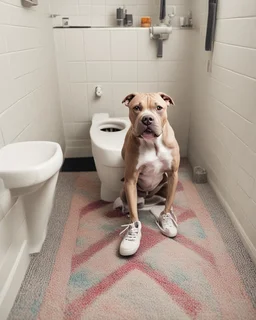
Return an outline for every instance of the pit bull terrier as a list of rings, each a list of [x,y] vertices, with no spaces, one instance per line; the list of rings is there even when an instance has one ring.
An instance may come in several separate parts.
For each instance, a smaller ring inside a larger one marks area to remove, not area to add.
[[[143,206],[144,201],[156,195],[162,197],[165,203],[165,207],[156,222],[162,233],[166,236],[171,237],[175,237],[177,233],[177,221],[172,208],[178,179],[178,171],[180,160],[179,146],[175,138],[174,132],[167,119],[167,107],[174,104],[173,99],[165,93],[160,92],[158,93],[136,93],[130,94],[124,98],[123,102],[129,109],[129,118],[131,122],[131,126],[126,135],[122,151],[122,156],[125,163],[124,182],[124,186],[120,196],[123,207],[128,209],[131,221],[130,224],[124,226],[123,232],[127,231],[120,245],[120,254],[124,256],[133,255],[139,248],[141,237],[141,224],[138,217],[138,205]]]

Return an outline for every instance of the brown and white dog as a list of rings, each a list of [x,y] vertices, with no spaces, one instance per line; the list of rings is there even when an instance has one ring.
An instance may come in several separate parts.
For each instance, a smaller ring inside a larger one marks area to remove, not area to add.
[[[139,221],[137,204],[139,198],[149,198],[155,195],[162,196],[165,200],[165,207],[159,218],[158,224],[163,234],[170,237],[177,235],[177,226],[175,217],[172,210],[176,188],[178,181],[178,171],[180,160],[179,146],[175,138],[174,132],[168,121],[167,114],[167,107],[174,104],[173,99],[164,93],[160,92],[158,93],[136,93],[130,94],[124,98],[123,102],[129,109],[129,117],[132,125],[126,135],[122,151],[122,156],[125,162],[124,183],[124,188],[121,193],[120,197],[124,205],[128,207],[131,223],[127,227],[128,230],[120,246],[120,253],[123,255],[130,255],[135,253],[139,247],[141,235],[141,225]]]

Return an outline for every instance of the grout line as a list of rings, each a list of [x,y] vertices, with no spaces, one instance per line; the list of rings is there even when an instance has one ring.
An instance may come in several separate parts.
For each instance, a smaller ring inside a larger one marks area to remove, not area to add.
[[[249,146],[238,136],[228,127],[221,121],[220,120],[216,120],[224,127],[234,136],[236,136],[234,137],[238,139],[236,140],[239,140],[245,147],[249,149],[249,151],[253,153],[255,156],[256,154],[256,152],[253,151],[250,146]],[[244,169],[249,175],[251,174],[245,169]]]
[[[213,60],[213,65],[217,65],[216,66],[221,68],[225,70],[227,70],[238,75],[243,76],[251,80],[252,80],[256,81],[256,78],[246,75],[237,71],[235,71],[226,67],[222,66],[218,64],[214,61]]]
[[[42,28],[42,26],[34,26],[20,25],[16,24],[18,25],[11,23],[9,24],[7,23],[3,24],[0,24],[1,27],[10,27],[25,28],[30,29],[41,30]]]
[[[18,25],[12,24],[0,24],[1,27],[6,27],[13,28],[11,27],[17,28],[32,29],[37,30],[41,30],[40,26],[37,27],[33,26]]]
[[[208,95],[213,99],[224,106],[225,107],[230,111],[241,117],[242,119],[248,122],[248,123],[253,125],[254,123],[245,118],[245,117],[234,110],[230,107],[228,106],[224,103],[208,92]]]
[[[238,45],[230,43],[218,41],[215,41],[215,43],[218,43],[223,45],[230,46],[238,48],[243,48],[254,51],[256,50],[256,47],[254,48],[242,45]]]
[[[255,19],[255,15],[250,16],[250,15],[246,16],[238,17],[240,16],[236,17],[229,17],[217,18],[217,20],[232,20],[245,19],[249,19],[247,18],[251,19]]]
[[[113,31],[111,30],[109,30],[109,38],[110,46],[109,51],[110,49],[110,56],[111,74],[111,81],[110,86],[111,84],[111,103],[113,107],[111,111],[110,110],[109,108],[108,113],[112,113],[114,117],[115,115],[116,117],[116,109],[114,101],[114,94],[113,89],[114,87],[113,82],[114,84],[113,77],[113,62],[116,62],[113,59],[112,51],[113,39]]]
[[[36,71],[38,71],[42,69],[40,66],[39,68],[37,68],[33,70],[19,76],[14,78],[13,80],[16,80],[28,75],[34,73]]]
[[[16,80],[21,78],[34,72],[43,68],[40,68],[42,67],[34,69],[33,70],[26,73],[13,78],[13,80]]]
[[[1,1],[4,5],[16,8],[24,9],[23,8],[21,5],[16,5],[12,3],[6,2],[5,0],[1,0],[0,3]]]
[[[26,94],[24,94],[26,95],[16,101],[12,104],[7,107],[6,109],[1,112],[0,113],[0,117],[1,117],[11,108],[22,100],[26,98],[37,90],[39,90],[40,87],[43,87],[43,85],[41,86]]]
[[[31,48],[21,49],[12,51],[8,51],[8,49],[7,47],[7,52],[6,52],[0,55],[12,55],[16,53],[21,53],[31,51],[35,51],[39,49],[46,48],[43,46],[38,46],[40,47],[35,47]]]
[[[13,139],[12,139],[11,143],[12,143],[18,138],[20,137],[18,136],[22,136],[21,135],[27,128],[31,126],[31,123],[29,123],[29,124],[24,127],[26,128],[23,128],[21,132]]]
[[[83,51],[84,61],[83,61],[85,68],[84,72],[85,70],[86,82],[85,80],[86,88],[86,96],[87,104],[86,102],[87,107],[86,118],[90,119],[90,108],[89,97],[88,80],[87,60],[86,48],[85,33],[87,31],[83,30],[82,31],[83,47]],[[71,83],[71,81],[68,82]]]
[[[211,75],[209,75],[209,79],[213,79],[214,81],[226,87],[226,88],[233,89],[233,88],[226,84],[217,79]]]

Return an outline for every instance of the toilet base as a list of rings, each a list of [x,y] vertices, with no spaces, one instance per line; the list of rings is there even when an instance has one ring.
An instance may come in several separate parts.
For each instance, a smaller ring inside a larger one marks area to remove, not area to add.
[[[41,249],[47,234],[47,226],[50,215],[52,211],[53,204],[55,195],[55,191],[59,172],[58,172],[49,179],[38,189],[34,192],[20,197],[25,211],[27,227],[28,231],[28,239],[29,253],[31,254],[40,252]]]
[[[101,198],[103,201],[110,202],[114,202],[120,195],[120,191],[112,190],[107,186],[102,183],[101,186]]]

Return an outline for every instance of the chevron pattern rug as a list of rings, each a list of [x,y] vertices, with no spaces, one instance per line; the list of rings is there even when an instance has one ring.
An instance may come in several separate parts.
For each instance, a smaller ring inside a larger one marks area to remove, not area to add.
[[[41,293],[20,319],[63,320],[75,320],[80,319],[91,320],[116,320],[159,319],[163,320],[186,319],[228,319],[233,320],[242,319],[251,320],[256,319],[255,302],[242,273],[247,268],[241,268],[234,261],[234,248],[229,247],[196,187],[191,181],[190,171],[186,165],[180,168],[179,183],[175,201],[175,210],[179,224],[179,235],[174,239],[165,238],[159,231],[151,214],[147,212],[140,213],[140,219],[143,225],[141,246],[134,257],[124,258],[118,255],[121,226],[129,221],[120,212],[112,209],[112,204],[99,200],[100,183],[95,172],[77,174],[74,180],[74,189],[69,212],[47,284],[43,293]],[[236,249],[241,259],[250,259],[241,254],[244,250],[240,242]],[[18,319],[18,313],[13,311],[11,319]],[[232,234],[230,230],[231,226],[228,222],[225,231]],[[227,218],[223,218],[222,225],[226,223]],[[256,275],[252,266],[251,275]],[[239,241],[236,234],[234,241]],[[253,279],[251,285],[256,284]]]

